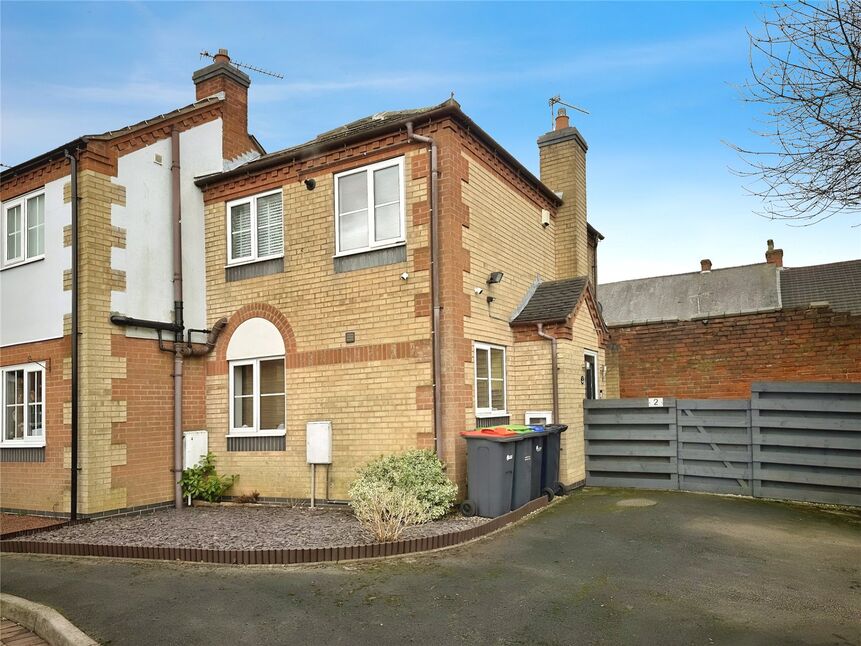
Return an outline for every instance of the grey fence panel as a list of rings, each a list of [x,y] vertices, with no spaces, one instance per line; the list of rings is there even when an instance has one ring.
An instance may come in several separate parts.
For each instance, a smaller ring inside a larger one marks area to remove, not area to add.
[[[679,461],[679,488],[685,490],[752,495],[751,445],[749,400],[677,400],[677,418]]]
[[[586,481],[589,485],[674,489],[737,494],[782,499],[861,506],[861,383],[792,383],[770,382],[753,384],[751,400],[678,400],[665,397],[660,407],[650,407],[646,399],[584,401],[586,452]]]
[[[647,399],[615,400],[588,400],[584,402],[586,454],[586,483],[596,486],[611,486],[678,489],[678,456],[675,408],[675,399],[665,398],[661,407],[650,407]]]
[[[806,501],[853,505],[861,505],[861,384],[823,383],[755,383],[752,387],[751,409],[752,413],[753,475],[754,496],[784,498]]]

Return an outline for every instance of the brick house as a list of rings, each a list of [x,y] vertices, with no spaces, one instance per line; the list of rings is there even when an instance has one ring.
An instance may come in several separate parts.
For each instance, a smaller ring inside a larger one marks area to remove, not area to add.
[[[608,349],[608,397],[672,396],[690,398],[748,398],[753,381],[861,381],[861,260],[792,268],[783,266],[783,254],[769,239],[765,263],[714,269],[710,260],[702,260],[700,272],[611,283],[598,286],[603,315],[611,333]]]
[[[184,250],[185,322],[189,328],[206,328],[202,196],[193,183],[194,176],[214,172],[264,152],[247,132],[246,103],[248,77],[232,67],[228,74],[212,74],[221,67],[214,65],[195,74],[197,99],[193,104],[131,126],[74,140],[5,171],[0,176],[3,250],[0,259],[0,369],[2,373],[2,434],[0,442],[2,508],[65,515],[70,511],[72,437],[72,193],[77,191],[77,315],[79,327],[77,357],[78,482],[77,509],[82,516],[162,504],[172,499],[172,356],[160,352],[154,329],[115,326],[108,319],[113,312],[148,320],[171,321],[173,312],[171,252],[172,134],[178,139]],[[187,363],[183,421],[190,430],[204,427],[203,361]],[[76,187],[72,183],[72,162],[77,166]]]
[[[45,256],[4,264],[0,277],[3,294],[2,365],[5,379],[44,384],[11,396],[13,406],[42,399],[39,417],[25,417],[3,434],[2,508],[60,513],[69,512],[71,397],[69,274],[70,166],[62,151],[77,150],[79,206],[79,511],[88,516],[171,503],[175,493],[173,426],[205,430],[221,471],[240,475],[232,494],[256,491],[269,499],[307,499],[311,494],[305,452],[307,422],[325,420],[332,424],[333,457],[315,496],[343,501],[356,468],[377,455],[419,447],[436,449],[454,482],[465,484],[465,444],[458,433],[478,425],[556,419],[572,427],[563,437],[562,481],[572,486],[584,480],[582,399],[605,390],[604,346],[608,335],[594,297],[599,233],[586,223],[585,141],[562,112],[553,131],[540,137],[541,179],[535,177],[468,117],[453,99],[429,108],[379,113],[320,135],[309,142],[267,155],[247,132],[247,79],[222,51],[213,64],[195,73],[197,103],[143,124],[97,137],[86,137],[2,173],[4,228],[11,209],[45,190]],[[181,288],[171,272],[171,131],[181,145]],[[43,295],[26,292],[40,266],[54,290],[54,312],[45,312]],[[182,374],[180,419],[174,413],[176,365]],[[36,332],[27,298],[40,318],[53,321],[51,329]],[[29,419],[44,419],[38,435],[24,432]]]

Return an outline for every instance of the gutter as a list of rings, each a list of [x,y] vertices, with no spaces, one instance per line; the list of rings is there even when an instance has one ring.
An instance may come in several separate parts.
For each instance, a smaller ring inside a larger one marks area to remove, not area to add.
[[[408,140],[430,144],[431,210],[429,231],[431,246],[430,255],[431,277],[432,335],[433,411],[434,440],[436,455],[442,461],[443,456],[442,445],[442,404],[441,399],[442,389],[441,350],[440,315],[441,311],[440,297],[438,211],[439,203],[439,184],[438,149],[435,140],[431,137],[415,134],[413,130],[413,122],[406,122]]]
[[[79,247],[78,232],[79,201],[78,178],[78,162],[74,148],[72,153],[67,149],[62,152],[70,162],[71,244],[71,407],[70,484],[70,520],[75,521],[78,517],[78,468],[79,448],[78,444],[79,426],[79,366],[79,314],[78,310],[79,290]]]
[[[539,337],[550,341],[551,345],[551,365],[552,387],[552,400],[553,424],[559,423],[559,398],[558,375],[558,343],[557,338],[544,332],[543,323],[537,323],[537,332]]]

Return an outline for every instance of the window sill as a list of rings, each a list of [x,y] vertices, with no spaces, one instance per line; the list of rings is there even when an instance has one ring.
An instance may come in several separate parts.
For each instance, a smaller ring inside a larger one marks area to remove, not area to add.
[[[17,448],[44,448],[46,444],[45,440],[34,441],[7,441],[0,443],[0,449]]]
[[[45,260],[46,256],[44,254],[39,256],[6,264],[0,267],[0,271],[4,271],[31,264]]]
[[[281,429],[279,430],[253,431],[243,432],[232,431],[225,436],[231,438],[258,437],[282,437],[286,435],[286,429]]]
[[[476,412],[475,415],[476,418],[485,418],[506,417],[510,417],[509,413],[504,410],[493,410],[495,411],[490,411]]]
[[[276,255],[240,260],[228,262],[225,266],[225,269],[265,262],[278,259],[283,259],[285,254],[278,254]]]
[[[369,253],[381,250],[394,248],[406,245],[406,240],[399,240],[399,241],[377,246],[335,253],[333,258],[340,258]]]

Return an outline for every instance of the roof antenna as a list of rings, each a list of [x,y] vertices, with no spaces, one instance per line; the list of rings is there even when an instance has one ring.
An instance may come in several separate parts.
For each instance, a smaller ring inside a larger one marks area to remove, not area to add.
[[[227,55],[227,50],[221,48],[216,55],[204,50],[200,52],[200,56],[209,58],[215,61],[217,56],[221,56],[226,57],[229,64],[241,69],[246,69],[261,74],[266,75],[283,80],[284,76],[279,73],[263,69],[256,66],[232,60]]]
[[[560,94],[549,98],[549,102],[551,117],[551,130],[553,130],[555,126],[555,109],[556,103],[573,109],[585,114],[591,114],[586,110],[574,105],[569,104],[561,100]]]

